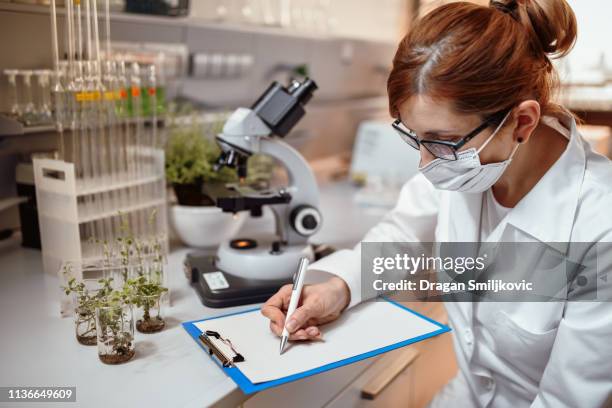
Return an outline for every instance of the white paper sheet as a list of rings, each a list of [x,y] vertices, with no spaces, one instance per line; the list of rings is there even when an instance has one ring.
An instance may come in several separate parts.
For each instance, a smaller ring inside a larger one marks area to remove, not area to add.
[[[245,357],[245,361],[235,364],[252,383],[266,382],[317,368],[325,365],[391,345],[439,330],[440,327],[389,302],[381,301],[363,304],[344,313],[339,320],[322,327],[323,340],[310,342],[290,342],[284,353],[279,355],[280,339],[269,330],[269,320],[257,312],[245,313],[194,323],[201,331],[212,330],[219,332],[223,337],[230,339],[235,349]]]

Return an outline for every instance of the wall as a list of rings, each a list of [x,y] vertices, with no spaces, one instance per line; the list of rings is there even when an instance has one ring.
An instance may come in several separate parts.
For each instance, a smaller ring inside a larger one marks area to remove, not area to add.
[[[568,57],[568,61],[571,71],[570,75],[583,76],[594,68],[598,66],[603,56],[608,71],[611,72],[608,76],[612,78],[612,25],[609,23],[612,16],[612,2],[608,0],[568,0],[576,15],[578,22],[578,38],[574,48]]]
[[[280,3],[288,4],[289,26],[287,30],[297,32],[328,32],[338,37],[355,38],[391,42],[395,43],[405,30],[406,23],[410,18],[410,6],[414,0],[265,0],[258,1],[247,0],[200,0],[191,2],[191,16],[208,20],[243,21],[255,21],[262,24],[271,18],[279,25]]]

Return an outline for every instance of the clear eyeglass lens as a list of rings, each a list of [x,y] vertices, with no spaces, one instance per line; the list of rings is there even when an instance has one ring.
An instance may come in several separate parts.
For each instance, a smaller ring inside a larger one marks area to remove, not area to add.
[[[418,150],[421,148],[416,140],[416,136],[414,132],[404,126],[400,122],[393,125],[394,128],[403,141],[408,144],[412,147]]]
[[[456,156],[452,147],[443,144],[423,142],[422,143],[427,149],[431,154],[438,158],[446,160],[456,160]]]
[[[418,150],[420,149],[420,146],[419,145],[414,139],[407,135],[400,132],[398,132],[403,141],[412,147]]]

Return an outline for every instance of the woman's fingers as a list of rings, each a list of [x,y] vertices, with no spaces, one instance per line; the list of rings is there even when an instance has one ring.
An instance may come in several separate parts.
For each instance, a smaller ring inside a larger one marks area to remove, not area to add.
[[[307,302],[307,303],[297,308],[286,323],[287,330],[291,333],[295,333],[299,328],[306,326],[306,323],[312,318],[317,318],[315,310],[311,303]]]
[[[328,284],[306,285],[302,294],[302,303],[287,320],[286,315],[287,308],[291,297],[292,285],[286,285],[283,287],[265,303],[260,312],[270,320],[270,329],[276,336],[281,336],[285,326],[290,335],[289,340],[306,340],[321,339],[320,325],[333,320],[338,316],[340,310],[327,310],[328,298],[336,296],[333,285]]]
[[[305,329],[305,330],[309,337],[312,338],[316,338],[321,336],[321,334],[320,329],[316,326],[310,326]]]
[[[277,325],[282,327],[283,323],[284,325],[285,317],[284,310],[286,310],[286,306],[290,297],[291,291],[291,285],[285,285],[264,304],[261,309],[261,313],[270,320]]]
[[[280,307],[276,305],[267,303],[261,307],[261,314],[269,319],[274,321],[280,323],[279,319],[285,321],[285,314]]]
[[[300,329],[290,335],[289,340],[293,341],[298,340],[308,340],[319,339],[322,335],[320,329],[316,326],[309,326],[304,329]],[[283,328],[282,324],[277,324],[272,321],[270,323],[270,329],[274,334],[278,336],[282,336]]]
[[[297,341],[310,340],[310,336],[306,333],[305,329],[299,329],[299,330],[295,332],[290,335],[289,340],[293,341]]]
[[[321,338],[321,333],[318,327],[314,326],[311,326],[304,329],[300,329],[290,335],[289,340],[294,341],[313,340]]]
[[[292,289],[292,285],[288,284],[283,286],[282,288],[271,297],[267,300],[262,308],[262,312],[265,307],[275,307],[282,310],[286,309],[290,299]]]
[[[283,329],[282,324],[278,324],[271,320],[270,323],[270,329],[275,335],[279,336],[283,335],[282,334]]]

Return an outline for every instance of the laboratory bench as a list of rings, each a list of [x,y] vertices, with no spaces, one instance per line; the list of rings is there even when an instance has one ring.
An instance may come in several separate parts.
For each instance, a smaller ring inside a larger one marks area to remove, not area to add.
[[[181,326],[181,322],[232,312],[254,306],[214,309],[203,306],[183,272],[183,259],[192,249],[177,246],[170,251],[167,263],[167,273],[172,305],[166,309],[166,329],[156,334],[136,334],[136,355],[131,361],[119,366],[105,365],[99,361],[96,346],[81,346],[75,339],[73,318],[61,318],[59,313],[60,283],[58,277],[43,273],[40,251],[20,247],[17,237],[0,246],[0,321],[2,325],[0,340],[1,371],[0,386],[76,386],[77,406],[96,407],[185,407],[226,406],[268,407],[291,401],[292,407],[338,406],[422,406],[455,371],[449,333],[370,359],[262,392],[253,396],[246,396],[237,387],[197,345]],[[342,247],[354,245],[365,232],[380,219],[382,212],[363,209],[352,204],[355,188],[345,181],[321,186],[321,206],[325,227],[314,237],[316,242]],[[412,307],[439,321],[446,321],[442,304],[421,304]],[[20,407],[41,407],[40,403],[19,403]]]

